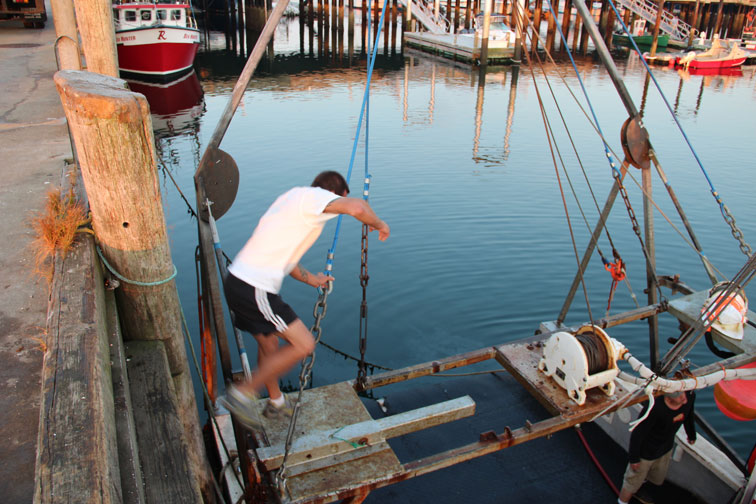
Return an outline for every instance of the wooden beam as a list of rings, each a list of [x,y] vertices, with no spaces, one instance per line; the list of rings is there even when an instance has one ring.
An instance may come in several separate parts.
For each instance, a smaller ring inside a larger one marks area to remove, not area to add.
[[[183,430],[179,417],[177,400],[163,343],[156,341],[131,341],[126,343],[127,364],[141,465],[143,473],[146,502],[201,503],[202,499],[200,485],[189,459],[189,444],[182,438]]]
[[[465,366],[491,359],[495,356],[495,347],[487,347],[485,348],[462,354],[383,373],[371,376],[366,379],[364,388],[360,388],[358,384],[354,383],[356,390],[367,390],[419,377],[438,373],[443,371]]]
[[[51,503],[60,501],[114,503],[122,502],[115,427],[113,389],[110,378],[111,366],[107,335],[103,279],[98,265],[92,236],[82,235],[63,258],[59,253],[54,262],[55,273],[50,292],[50,304],[47,315],[46,346],[41,377],[42,387],[36,461],[34,503]]]
[[[455,399],[375,420],[364,421],[333,430],[311,432],[311,433],[295,439],[289,451],[287,463],[296,464],[311,461],[357,449],[351,443],[368,446],[392,438],[472,415],[475,410],[475,403],[468,395]],[[280,445],[257,449],[258,460],[264,464],[267,470],[279,468],[283,460],[285,446]]]

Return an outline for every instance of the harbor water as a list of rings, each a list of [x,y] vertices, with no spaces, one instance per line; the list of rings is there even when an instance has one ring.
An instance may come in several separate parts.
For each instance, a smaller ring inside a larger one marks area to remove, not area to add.
[[[586,118],[591,110],[581,88],[582,83],[617,164],[623,159],[619,133],[627,114],[605,69],[592,56],[578,58],[579,80],[568,61],[540,66],[489,67],[487,72],[418,52],[381,49],[371,83],[366,124],[362,125],[350,180],[353,196],[361,195],[366,164],[371,176],[370,203],[391,228],[391,237],[384,243],[370,235],[366,361],[386,367],[399,368],[531,336],[542,322],[557,319],[592,229],[614,180],[599,134]],[[347,175],[368,72],[358,44],[354,54],[300,54],[298,21],[283,22],[276,33],[275,56],[260,65],[220,145],[239,164],[240,182],[234,205],[218,222],[222,248],[231,258],[240,250],[263,212],[276,196],[294,185],[309,185],[316,172],[331,168]],[[637,55],[619,56],[617,66],[651,136],[651,144],[707,255],[723,278],[732,278],[746,261],[711,191],[716,190],[735,218],[746,242],[756,247],[756,66],[728,75],[701,75],[655,66],[651,81]],[[226,105],[245,58],[219,49],[199,53],[191,79],[198,79],[204,94],[189,107],[155,117],[162,187],[180,295],[192,334],[197,335],[195,259],[198,229],[169,173],[194,207],[193,175],[198,161]],[[360,270],[360,224],[345,218],[340,227],[334,263],[334,287],[323,324],[323,341],[351,356],[359,356]],[[657,274],[675,275],[698,291],[709,287],[708,279],[657,173],[652,174]],[[613,314],[647,303],[644,255],[624,201],[618,197],[608,222],[608,231],[598,243],[603,255],[612,260],[612,245],[627,264],[628,280],[618,286],[608,311]],[[611,280],[597,255],[593,257],[565,322],[570,326],[606,316]],[[710,389],[699,392],[698,409],[743,458],[756,442],[754,425],[729,419],[718,411]],[[315,386],[356,378],[357,362],[319,346],[312,380]],[[649,358],[648,324],[641,320],[608,331],[646,362]],[[309,326],[317,291],[287,278],[282,295]],[[322,270],[337,227],[332,220],[302,262],[311,271]],[[643,233],[641,171],[632,167],[625,182],[633,212]],[[667,338],[681,336],[676,319],[664,314],[660,319],[662,356],[669,347]],[[702,341],[689,356],[693,368],[717,360]],[[284,379],[284,385],[298,386],[297,368]],[[254,364],[254,339],[245,337]],[[756,287],[748,285],[747,294],[756,300]],[[544,115],[554,135],[549,141]],[[369,130],[367,157],[364,135]],[[499,433],[505,425],[490,426]],[[683,136],[670,111],[676,114]]]

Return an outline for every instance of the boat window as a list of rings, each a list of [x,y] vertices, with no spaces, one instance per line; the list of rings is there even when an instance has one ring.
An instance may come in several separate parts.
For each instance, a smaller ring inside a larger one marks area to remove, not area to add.
[[[151,21],[152,19],[152,12],[149,10],[142,10],[140,13],[142,22],[143,21]]]
[[[160,9],[158,10],[157,11],[157,19],[162,21],[167,19],[167,11],[164,9]]]
[[[132,21],[130,22],[136,21],[137,17],[136,16],[136,11],[134,10],[125,10],[124,13],[124,17],[125,21]]]
[[[171,20],[176,21],[181,20],[181,16],[182,12],[180,9],[172,9],[171,12]]]

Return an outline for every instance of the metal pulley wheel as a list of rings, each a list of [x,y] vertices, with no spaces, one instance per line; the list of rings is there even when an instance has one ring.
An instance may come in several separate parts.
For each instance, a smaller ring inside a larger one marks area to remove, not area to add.
[[[648,169],[650,165],[650,158],[649,154],[650,146],[648,133],[642,126],[640,119],[637,116],[628,118],[623,124],[621,128],[621,141],[624,153],[628,161],[637,168],[642,169]]]

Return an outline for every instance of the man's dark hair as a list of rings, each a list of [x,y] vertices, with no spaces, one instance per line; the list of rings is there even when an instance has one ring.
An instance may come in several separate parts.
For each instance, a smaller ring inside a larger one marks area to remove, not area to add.
[[[349,188],[347,182],[341,174],[335,171],[323,171],[315,177],[311,185],[313,187],[319,187],[339,195],[345,194],[349,193]]]

